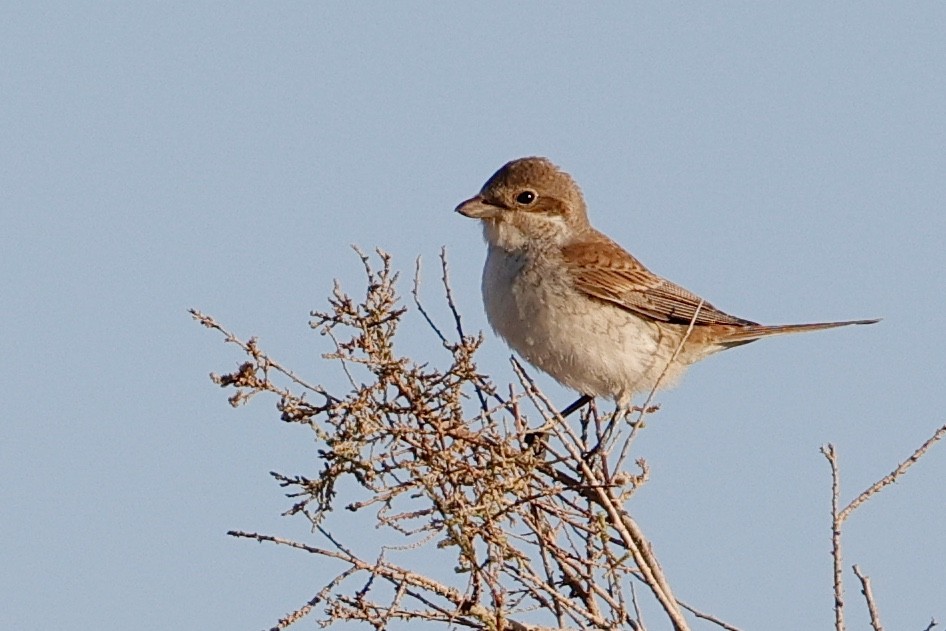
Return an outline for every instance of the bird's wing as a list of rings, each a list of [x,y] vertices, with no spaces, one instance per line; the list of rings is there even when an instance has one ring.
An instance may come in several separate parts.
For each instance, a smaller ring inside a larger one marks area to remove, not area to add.
[[[565,246],[562,251],[565,262],[578,288],[589,296],[606,301],[643,316],[661,321],[689,325],[700,307],[695,320],[696,325],[726,324],[731,325],[753,325],[757,323],[732,316],[717,309],[691,292],[654,274],[617,244],[601,235],[602,239]]]

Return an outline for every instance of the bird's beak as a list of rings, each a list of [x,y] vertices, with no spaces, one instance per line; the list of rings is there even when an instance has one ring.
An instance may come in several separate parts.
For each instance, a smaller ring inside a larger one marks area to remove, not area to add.
[[[455,211],[469,218],[483,219],[496,218],[504,212],[503,208],[485,201],[481,195],[477,195],[463,202],[456,207]]]

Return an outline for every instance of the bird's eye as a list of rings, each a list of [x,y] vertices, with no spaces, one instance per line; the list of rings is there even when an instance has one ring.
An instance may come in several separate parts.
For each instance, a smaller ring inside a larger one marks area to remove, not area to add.
[[[532,204],[536,200],[537,196],[535,192],[530,190],[526,190],[521,192],[520,192],[516,198],[516,200],[519,204],[526,205]]]

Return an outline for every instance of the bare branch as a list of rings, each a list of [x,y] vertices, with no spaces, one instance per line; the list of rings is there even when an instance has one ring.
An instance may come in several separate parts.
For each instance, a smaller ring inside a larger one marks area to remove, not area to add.
[[[832,495],[831,504],[833,579],[835,622],[836,631],[845,631],[843,612],[844,603],[843,598],[843,576],[841,542],[841,530],[842,520],[839,513],[840,491],[840,476],[836,452],[834,446],[830,444],[822,446],[821,451],[828,461],[831,469],[832,479]]]
[[[697,617],[713,623],[727,631],[741,631],[739,628],[729,624],[717,617],[700,611],[689,605],[683,602],[678,600],[678,604],[683,608],[692,613]]]
[[[466,334],[450,286],[446,255],[441,251],[440,264],[444,298],[453,326],[439,326],[420,298],[420,260],[415,270],[411,310],[402,305],[390,256],[379,250],[370,256],[356,249],[365,272],[366,290],[355,299],[336,282],[324,311],[312,311],[310,326],[324,336],[330,351],[321,356],[343,387],[335,389],[303,379],[264,352],[254,337],[244,342],[207,315],[191,310],[196,321],[219,332],[246,355],[233,373],[211,376],[216,384],[236,391],[228,398],[235,407],[264,392],[275,395],[281,420],[310,427],[315,439],[314,472],[271,474],[291,502],[284,515],[303,515],[311,524],[315,542],[300,542],[268,534],[233,531],[232,536],[290,547],[341,565],[311,598],[276,622],[278,631],[322,608],[321,626],[351,621],[382,629],[399,622],[423,622],[494,631],[543,631],[547,629],[644,629],[641,599],[654,598],[676,631],[686,631],[690,614],[730,631],[737,628],[676,598],[647,538],[629,510],[632,494],[648,480],[648,464],[637,456],[638,473],[624,467],[645,416],[655,411],[652,392],[642,407],[601,415],[593,401],[581,413],[579,423],[569,426],[515,358],[511,362],[519,381],[501,395],[489,377],[478,370],[476,356],[484,337]],[[832,467],[832,526],[837,630],[842,631],[841,524],[854,508],[902,474],[946,431],[945,426],[908,460],[843,510],[839,508],[840,485],[836,454],[831,444],[822,448]],[[422,363],[402,354],[395,341],[401,325],[412,317],[425,324],[436,341],[436,358]],[[374,527],[372,539],[351,546],[345,517],[357,513],[355,518]],[[438,571],[429,574],[412,569],[410,561],[418,555]],[[669,363],[674,361],[693,329],[696,314]],[[632,424],[626,418],[631,411],[640,412]],[[638,580],[650,591],[634,591]]]
[[[898,465],[891,473],[876,482],[850,502],[840,513],[840,518],[842,522],[857,508],[886,486],[892,484],[925,454],[930,447],[946,435],[946,424],[936,430],[932,436],[928,439],[905,460]]]
[[[936,430],[932,435],[905,460],[898,465],[891,473],[877,481],[860,494],[845,507],[840,510],[840,477],[836,450],[830,443],[822,447],[821,451],[829,462],[832,476],[832,547],[835,623],[836,631],[844,631],[843,608],[843,565],[841,545],[842,524],[859,507],[884,488],[892,484],[923,456],[927,453],[930,447],[946,435],[946,424]],[[856,564],[853,570],[862,583],[862,592],[867,600],[872,625],[875,631],[879,631],[881,626],[870,588],[869,579],[861,574]]]
[[[862,592],[866,600],[871,622],[872,631],[883,631],[878,612],[873,596],[871,588],[870,579],[866,575],[862,574],[857,564],[854,564],[852,567],[855,574],[861,582]]]

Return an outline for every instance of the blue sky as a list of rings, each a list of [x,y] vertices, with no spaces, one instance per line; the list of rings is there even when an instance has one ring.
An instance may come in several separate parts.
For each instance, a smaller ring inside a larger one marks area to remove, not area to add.
[[[35,3],[7,4],[0,20],[0,213],[0,378],[6,390],[1,409],[0,628],[266,628],[322,587],[319,563],[301,554],[227,538],[231,527],[307,539],[306,524],[279,515],[289,504],[266,473],[316,471],[311,435],[280,423],[269,400],[233,411],[206,374],[234,367],[240,356],[188,319],[186,308],[199,307],[315,380],[340,383],[320,357],[328,342],[307,329],[308,311],[323,307],[335,277],[354,292],[363,285],[351,244],[385,248],[404,271],[424,257],[429,302],[436,302],[436,255],[447,246],[458,301],[470,329],[487,328],[478,293],[484,249],[478,226],[451,211],[507,159],[544,154],[573,174],[584,189],[593,222],[657,271],[736,315],[771,323],[883,316],[879,325],[764,341],[711,359],[694,368],[679,387],[658,397],[662,409],[636,444],[653,477],[632,506],[679,596],[745,629],[830,628],[829,474],[818,447],[832,441],[840,453],[844,499],[887,472],[944,422],[946,212],[946,7],[940,3],[598,3],[364,3],[357,6],[259,3]],[[942,446],[847,522],[845,558],[869,573],[886,627],[917,629],[946,617],[946,451]],[[480,362],[500,383],[513,380],[505,345],[489,334]],[[402,342],[418,358],[437,358],[437,345],[416,319]],[[852,575],[848,577],[848,621],[864,628],[867,619]],[[551,397],[565,404],[572,394],[539,377]]]

